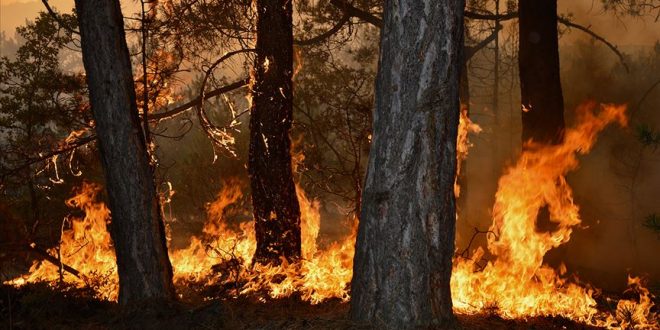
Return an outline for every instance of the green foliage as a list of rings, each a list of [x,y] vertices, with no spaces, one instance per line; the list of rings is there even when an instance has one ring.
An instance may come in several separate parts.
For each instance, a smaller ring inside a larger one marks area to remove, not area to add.
[[[657,17],[660,13],[660,9],[657,4],[657,0],[601,0],[601,2],[605,11],[609,11],[617,15],[643,16],[648,15],[652,17]]]
[[[29,240],[47,244],[58,238],[58,231],[38,225],[49,223],[59,227],[59,222],[69,212],[63,201],[70,196],[71,187],[81,180],[78,173],[84,163],[91,160],[78,157],[85,152],[78,152],[76,158],[69,154],[60,155],[60,162],[48,156],[65,146],[65,138],[73,131],[90,130],[91,116],[88,105],[85,79],[82,73],[64,71],[61,66],[68,60],[80,62],[75,47],[76,40],[70,31],[63,28],[49,14],[41,13],[35,20],[16,29],[19,45],[14,55],[0,57],[0,151],[0,204],[16,211],[16,217],[22,222]],[[74,27],[77,19],[72,15],[60,15],[60,21]],[[62,164],[74,162],[74,166],[68,168]],[[92,167],[98,167],[98,163],[94,163]],[[3,228],[7,225],[0,223]]]
[[[660,145],[660,132],[654,130],[644,123],[637,126],[636,130],[637,138],[641,144],[645,147],[652,147],[656,150]]]
[[[73,42],[72,34],[58,27],[57,23],[47,14],[42,13],[35,21],[18,28],[17,33],[25,42],[19,47],[14,60],[5,56],[0,59],[0,130],[2,148],[5,152],[0,156],[0,170],[9,170],[18,168],[28,159],[53,150],[57,143],[72,131],[86,127],[90,120],[87,108],[84,75],[65,73],[60,68],[60,54],[62,49]],[[70,20],[75,19],[70,15],[62,15],[63,19]]]
[[[646,217],[644,222],[643,225],[647,228],[655,232],[660,234],[660,214],[654,213],[652,213]]]

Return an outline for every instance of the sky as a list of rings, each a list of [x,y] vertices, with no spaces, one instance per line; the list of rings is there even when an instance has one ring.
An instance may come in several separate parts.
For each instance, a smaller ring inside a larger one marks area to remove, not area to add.
[[[617,18],[608,13],[603,13],[600,4],[600,0],[559,0],[559,14],[573,14],[575,22],[584,26],[589,26],[597,33],[603,36],[615,45],[626,46],[652,45],[660,39],[660,20],[655,22],[649,18],[643,20],[638,18],[624,17]],[[24,24],[26,20],[35,18],[38,11],[43,10],[43,4],[38,0],[0,0],[0,29],[5,32],[8,37],[12,37],[17,26]],[[64,12],[70,12],[73,5],[73,0],[49,0],[49,3],[59,11]],[[587,38],[582,31],[574,31],[563,37],[562,42],[572,43],[576,40]],[[138,1],[122,1],[123,7],[136,8]],[[128,10],[124,9],[124,15],[128,14]]]

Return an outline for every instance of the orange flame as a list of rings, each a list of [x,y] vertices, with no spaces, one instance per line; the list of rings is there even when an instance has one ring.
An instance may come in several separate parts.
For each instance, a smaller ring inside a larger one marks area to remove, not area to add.
[[[598,313],[593,295],[595,290],[567,278],[563,265],[558,271],[542,263],[549,250],[567,242],[573,230],[581,221],[565,175],[578,167],[577,154],[585,154],[593,147],[598,133],[612,122],[626,125],[625,106],[605,105],[598,114],[594,114],[595,103],[589,103],[578,108],[578,126],[566,131],[564,143],[555,146],[527,145],[516,164],[500,178],[488,241],[488,251],[478,248],[471,260],[455,259],[451,287],[455,312],[468,314],[494,312],[505,318],[523,318],[533,316],[561,316],[592,325],[625,328],[658,328],[657,316],[652,311],[652,296],[638,278],[629,278],[630,290],[639,294],[639,301],[619,300],[614,314]],[[252,222],[241,223],[237,228],[231,228],[225,220],[225,209],[243,197],[240,185],[234,181],[228,181],[215,200],[207,206],[207,218],[201,237],[192,237],[188,247],[170,253],[176,283],[235,284],[234,295],[259,295],[278,298],[296,294],[312,305],[334,297],[348,302],[357,222],[353,221],[352,232],[346,237],[325,247],[316,245],[320,227],[319,200],[310,200],[298,186],[297,192],[301,207],[303,259],[295,264],[283,263],[278,266],[251,264],[256,244]],[[66,273],[63,280],[94,285],[100,298],[112,300],[117,299],[117,280],[114,254],[106,226],[110,213],[103,203],[97,201],[98,185],[85,183],[76,196],[68,200],[66,204],[85,211],[85,217],[71,219],[69,228],[62,233],[61,253],[63,262],[80,271],[81,281]],[[36,263],[27,276],[8,282],[17,285],[37,281],[57,281],[59,277],[58,267],[45,263]],[[457,148],[459,162],[465,158],[469,145],[466,134],[481,130],[462,113]],[[552,232],[540,232],[536,225],[539,209],[548,207],[550,219],[557,226]],[[493,257],[483,267],[479,265],[486,253]]]
[[[528,144],[515,165],[500,179],[493,212],[493,222],[488,239],[488,252],[495,258],[479,271],[474,271],[485,252],[479,248],[472,260],[455,260],[452,282],[452,293],[456,312],[473,313],[494,309],[501,317],[514,318],[543,315],[562,316],[583,322],[592,322],[597,311],[592,289],[569,281],[563,277],[564,270],[557,271],[543,264],[543,258],[549,250],[567,242],[574,227],[580,224],[578,208],[573,201],[572,191],[565,178],[566,173],[578,167],[577,154],[585,154],[591,149],[599,132],[613,121],[626,126],[625,106],[604,105],[598,115],[593,114],[594,103],[588,103],[578,109],[579,118],[577,127],[567,130],[563,144],[553,146]],[[535,224],[540,210],[544,206],[548,207],[551,221],[556,224],[556,229],[551,232],[539,232]]]
[[[469,139],[469,133],[480,133],[482,130],[480,126],[472,121],[468,116],[468,109],[465,105],[461,104],[458,130],[457,137],[457,166],[456,177],[454,185],[454,192],[457,199],[460,195],[460,186],[458,182],[461,172],[463,163],[467,158],[469,150],[472,146],[472,144]]]
[[[223,222],[224,209],[242,196],[237,184],[226,184],[224,189],[218,194],[218,198],[208,206],[209,219],[203,230],[204,238],[193,237],[188,248],[173,252],[171,257],[175,272],[175,280],[185,279],[210,283],[218,281],[244,283],[236,294],[246,294],[264,292],[272,298],[286,297],[298,292],[303,299],[312,303],[318,303],[330,298],[337,298],[348,300],[348,285],[351,281],[354,234],[323,249],[318,249],[317,242],[320,226],[319,201],[309,200],[299,187],[296,188],[301,208],[301,218],[303,260],[294,264],[283,262],[278,266],[256,264],[252,265],[252,258],[256,245],[252,222],[241,224],[238,232],[229,228]],[[235,276],[213,276],[213,265],[224,264],[233,264],[233,268],[224,270],[236,272]]]
[[[83,218],[73,217],[65,221],[61,235],[60,250],[61,262],[80,272],[78,279],[65,270],[62,274],[65,281],[75,283],[79,286],[89,285],[95,289],[98,298],[109,300],[117,300],[118,278],[116,272],[116,261],[109,233],[106,229],[106,225],[110,217],[110,211],[103,202],[97,201],[97,196],[101,189],[98,185],[85,182],[75,196],[65,202],[68,206],[82,210],[85,214]],[[57,282],[60,278],[59,268],[51,263],[45,262],[35,262],[27,275],[11,281],[15,285],[38,281]],[[53,248],[48,251],[51,255],[58,256],[57,249]],[[66,224],[70,227],[65,229]]]

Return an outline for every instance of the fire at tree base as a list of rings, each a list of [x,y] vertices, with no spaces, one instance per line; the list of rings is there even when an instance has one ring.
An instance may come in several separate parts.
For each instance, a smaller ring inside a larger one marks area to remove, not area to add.
[[[651,329],[659,327],[658,318],[653,309],[653,297],[637,277],[628,277],[629,291],[637,295],[637,299],[616,301],[616,310],[599,311],[595,297],[600,291],[567,274],[565,268],[554,269],[542,262],[547,252],[569,241],[572,232],[581,222],[578,206],[574,203],[572,190],[564,176],[578,167],[578,155],[587,154],[593,146],[599,133],[610,124],[626,125],[625,106],[586,104],[577,108],[578,118],[576,126],[567,130],[563,144],[551,146],[527,145],[517,161],[499,180],[493,211],[493,222],[487,233],[488,243],[486,249],[479,247],[472,253],[455,257],[451,285],[454,311],[459,314],[495,314],[505,319],[523,319],[540,316],[561,317],[585,324],[611,328],[630,328]],[[278,266],[251,264],[256,244],[252,222],[245,222],[236,227],[229,226],[224,217],[224,210],[243,196],[239,185],[229,182],[207,209],[207,220],[200,236],[192,237],[187,248],[173,251],[169,254],[174,268],[174,279],[180,288],[213,286],[222,288],[221,293],[226,297],[252,296],[262,301],[297,296],[303,301],[316,304],[332,299],[349,302],[353,254],[357,221],[350,221],[347,236],[324,246],[317,245],[320,228],[320,202],[307,198],[301,188],[297,187],[302,216],[302,238],[303,260],[293,264],[283,262]],[[27,275],[5,282],[15,286],[42,281],[55,284],[62,279],[79,286],[92,286],[98,299],[113,301],[117,299],[118,285],[113,247],[105,226],[110,220],[110,211],[97,197],[101,187],[95,184],[85,183],[78,194],[67,201],[67,205],[84,211],[85,217],[68,219],[67,230],[63,230],[58,254],[55,249],[49,253],[61,256],[62,263],[80,273],[75,275],[48,262],[35,263]],[[467,132],[478,132],[479,128],[462,115],[458,141],[459,160],[465,160],[469,146]],[[539,232],[535,226],[539,212],[544,207],[548,209],[551,221],[557,225],[553,232]],[[455,190],[457,196],[461,189],[457,184]]]

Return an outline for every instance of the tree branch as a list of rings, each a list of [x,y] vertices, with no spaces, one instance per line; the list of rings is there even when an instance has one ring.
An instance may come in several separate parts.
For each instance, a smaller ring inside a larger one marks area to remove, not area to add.
[[[465,46],[464,60],[467,61],[471,59],[478,51],[485,47],[497,38],[497,36],[502,27],[501,25],[498,25],[494,31],[486,38],[477,44],[473,46]]]
[[[464,13],[465,17],[470,19],[487,20],[495,20],[504,21],[519,17],[517,12],[511,12],[498,15],[491,13],[483,14],[485,13],[478,13],[466,10]]]
[[[575,28],[588,34],[595,39],[603,43],[615,53],[626,70],[629,73],[629,68],[625,60],[623,55],[616,46],[609,42],[603,37],[599,35],[592,31],[587,27],[582,26],[571,21],[564,17],[558,16],[558,22],[570,28]],[[492,13],[484,14],[467,11],[466,10],[464,14],[466,18],[486,20],[498,20],[500,21],[512,19],[518,17],[518,12],[512,12],[499,15],[491,14]]]
[[[38,247],[34,244],[30,244],[32,245],[28,245],[28,249],[35,252],[43,257],[47,261],[58,267],[62,266],[62,269],[77,277],[77,278],[81,278],[79,271],[63,263],[57,258],[53,256],[45,250]]]
[[[149,114],[149,121],[157,121],[171,118],[183,112],[196,106],[199,106],[202,102],[202,96],[200,95],[188,102],[178,106],[172,109],[167,110],[163,112]],[[248,85],[249,83],[249,78],[243,79],[208,92],[204,93],[204,98],[206,99],[218,96],[235,90]]]
[[[336,33],[350,20],[351,16],[345,12],[341,19],[330,29],[324,33],[321,34],[310,39],[304,40],[294,40],[294,45],[306,46],[315,44],[321,42],[326,39],[330,37]]]
[[[205,90],[207,81],[212,74],[214,69],[226,60],[237,54],[249,52],[256,52],[256,49],[242,49],[234,51],[225,54],[213,63],[206,72],[201,84],[199,93],[200,97],[199,106],[197,106],[197,115],[202,128],[209,138],[210,138],[218,145],[226,148],[231,151],[227,146],[229,144],[233,141],[226,132],[225,129],[218,127],[212,123],[206,114],[204,108],[204,102],[207,97]],[[263,65],[261,62],[255,65]]]
[[[0,174],[0,178],[4,178],[8,176],[24,169],[34,164],[51,158],[58,155],[69,152],[96,140],[96,135],[92,135],[87,137],[79,139],[63,148],[44,155],[42,155],[36,158],[28,159],[24,164]]]
[[[373,25],[378,28],[381,28],[383,23],[382,19],[364,10],[358,8],[349,3],[344,0],[330,0],[330,3],[341,10],[344,14],[361,19],[363,21]]]
[[[567,19],[563,17],[558,17],[558,22],[559,22],[569,27],[575,28],[588,34],[595,39],[602,42],[616,54],[627,72],[629,72],[629,68],[625,61],[623,54],[617,49],[617,47],[609,42],[601,36],[592,31],[588,28],[572,22]]]
[[[74,34],[80,35],[81,34],[77,31],[68,26],[61,18],[59,14],[54,11],[50,5],[49,6],[48,0],[41,0],[44,5],[46,9],[51,16],[61,27],[70,32]]]

